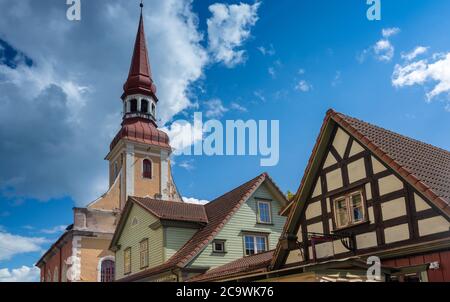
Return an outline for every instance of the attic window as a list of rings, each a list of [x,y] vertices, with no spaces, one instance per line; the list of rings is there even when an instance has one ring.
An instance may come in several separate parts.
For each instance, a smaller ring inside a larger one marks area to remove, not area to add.
[[[138,217],[134,217],[131,224],[132,227],[137,226],[139,224],[139,220],[136,218]]]
[[[355,225],[362,223],[366,221],[366,215],[365,204],[362,191],[360,190],[358,191],[354,191],[343,196],[338,197],[333,199],[333,206],[335,223],[337,228],[343,228]]]
[[[214,240],[212,244],[214,254],[215,253],[225,253],[225,241],[223,240]]]
[[[263,224],[271,224],[272,222],[271,203],[267,201],[257,201],[257,213],[258,223]]]

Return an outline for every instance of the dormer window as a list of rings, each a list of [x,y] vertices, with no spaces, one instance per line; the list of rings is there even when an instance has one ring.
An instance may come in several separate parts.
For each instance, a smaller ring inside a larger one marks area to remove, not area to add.
[[[132,99],[130,102],[130,112],[135,112],[139,111],[137,109],[137,101],[136,99]]]
[[[148,100],[144,99],[142,99],[141,102],[141,112],[145,114],[148,114],[149,104]]]
[[[144,159],[143,162],[143,178],[150,179],[152,178],[152,162],[148,159]]]

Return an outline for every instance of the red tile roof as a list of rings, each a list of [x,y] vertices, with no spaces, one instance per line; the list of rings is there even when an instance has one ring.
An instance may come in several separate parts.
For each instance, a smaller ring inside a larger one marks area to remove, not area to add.
[[[379,157],[401,174],[415,184],[432,193],[431,199],[441,198],[445,203],[450,204],[450,152],[434,146],[425,143],[393,132],[351,117],[335,112],[330,112],[332,118],[360,140]]]
[[[247,182],[227,193],[217,198],[204,206],[208,220],[208,223],[201,229],[197,231],[189,241],[168,260],[164,264],[135,274],[117,281],[125,281],[123,282],[138,280],[159,273],[166,271],[173,268],[182,268],[185,266],[209,244],[231,218],[238,210],[263,182],[267,180],[273,184],[280,194],[283,194],[271,179],[267,173],[263,173],[257,177]]]
[[[205,209],[203,205],[193,204],[172,201],[158,200],[149,198],[129,197],[136,202],[144,208],[160,219],[165,220],[183,221],[188,222],[204,223],[208,223],[208,218]]]
[[[229,277],[240,275],[244,273],[248,274],[250,272],[263,270],[267,270],[268,266],[272,259],[274,252],[273,250],[267,252],[245,257],[241,258],[229,263],[219,267],[210,270],[203,274],[194,277],[186,281],[192,282],[203,281],[201,282],[210,281],[216,281],[219,279],[231,278]]]

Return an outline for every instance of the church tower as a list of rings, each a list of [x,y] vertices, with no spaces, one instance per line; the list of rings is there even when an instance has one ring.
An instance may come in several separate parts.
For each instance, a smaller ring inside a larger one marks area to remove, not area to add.
[[[172,180],[169,157],[172,151],[169,142],[169,138],[166,133],[158,129],[157,122],[157,105],[159,101],[156,95],[156,86],[153,80],[149,60],[144,28],[144,24],[141,5],[141,14],[128,77],[123,87],[123,93],[121,98],[123,103],[123,118],[121,128],[110,145],[110,151],[106,158],[109,162],[110,187],[120,185],[120,210],[124,206],[128,196],[148,197],[166,200],[182,201]]]

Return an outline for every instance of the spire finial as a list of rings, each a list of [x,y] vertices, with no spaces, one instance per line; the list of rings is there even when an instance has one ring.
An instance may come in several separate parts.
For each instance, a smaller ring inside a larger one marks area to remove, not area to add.
[[[141,0],[140,6],[141,10],[141,14],[143,9],[144,3],[143,5],[143,0]]]

